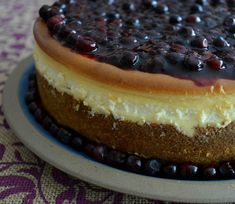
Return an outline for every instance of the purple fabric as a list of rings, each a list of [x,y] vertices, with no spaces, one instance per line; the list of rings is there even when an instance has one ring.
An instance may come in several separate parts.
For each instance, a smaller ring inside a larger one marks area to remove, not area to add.
[[[67,203],[93,203],[97,204],[106,203],[161,203],[163,202],[145,199],[118,193],[89,184],[72,177],[49,165],[37,157],[23,146],[11,131],[3,115],[1,104],[0,105],[0,203],[21,203],[25,204],[38,203],[54,203],[58,204]],[[50,2],[43,0],[0,0],[0,96],[2,96],[5,81],[7,77],[17,64],[20,61],[31,53],[33,45],[32,30],[33,20],[37,15],[40,5],[45,4]]]

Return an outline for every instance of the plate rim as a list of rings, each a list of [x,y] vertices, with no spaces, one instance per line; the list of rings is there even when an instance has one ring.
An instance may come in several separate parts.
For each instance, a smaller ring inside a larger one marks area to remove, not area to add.
[[[27,69],[33,62],[33,58],[31,54],[30,56],[20,62],[8,79],[4,88],[2,101],[3,111],[6,119],[9,125],[18,138],[21,140],[24,145],[43,160],[63,171],[77,178],[104,188],[127,194],[153,199],[168,201],[179,202],[209,203],[230,202],[235,201],[235,180],[207,181],[194,181],[174,180],[162,178],[151,177],[128,172],[111,167],[86,158],[78,153],[74,153],[58,145],[39,132],[29,120],[21,108],[18,92],[20,87],[22,78]],[[30,136],[34,134],[34,138]]]

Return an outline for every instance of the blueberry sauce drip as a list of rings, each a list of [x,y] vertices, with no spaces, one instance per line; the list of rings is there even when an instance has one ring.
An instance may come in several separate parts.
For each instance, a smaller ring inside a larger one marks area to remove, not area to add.
[[[210,0],[134,0],[128,1],[125,0],[107,0],[103,1],[93,0],[59,0],[51,6],[45,5],[41,7],[39,13],[43,20],[46,22],[51,35],[65,46],[69,47],[73,50],[98,61],[108,63],[126,70],[136,70],[151,73],[161,73],[180,78],[190,79],[201,85],[208,85],[208,81],[212,82],[217,79],[235,79],[235,1],[223,0],[218,1]]]

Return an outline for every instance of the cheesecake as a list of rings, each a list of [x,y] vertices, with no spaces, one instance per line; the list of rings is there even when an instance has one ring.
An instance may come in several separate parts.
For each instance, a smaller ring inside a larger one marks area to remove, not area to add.
[[[135,154],[145,158],[157,158],[168,161],[181,163],[190,162],[198,164],[206,164],[224,161],[233,160],[235,155],[235,40],[235,1],[220,1],[192,0],[186,1],[164,0],[135,0],[128,2],[121,0],[114,1],[110,0],[100,2],[89,0],[60,0],[50,6],[46,5],[42,6],[39,12],[40,16],[36,21],[34,27],[35,46],[34,57],[37,75],[37,84],[42,105],[46,110],[58,123],[79,133],[88,139],[125,153]]]

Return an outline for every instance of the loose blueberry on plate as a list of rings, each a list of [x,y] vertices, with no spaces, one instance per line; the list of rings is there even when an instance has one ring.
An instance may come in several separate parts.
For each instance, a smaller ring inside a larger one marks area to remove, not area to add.
[[[156,159],[150,159],[146,161],[145,161],[144,165],[143,170],[146,175],[152,176],[156,176],[160,174],[161,170],[161,168],[162,166],[160,161]]]
[[[72,139],[72,134],[68,131],[63,128],[60,128],[56,135],[57,139],[63,143],[66,144],[70,144],[70,143]]]
[[[126,164],[127,169],[133,172],[139,173],[141,171],[142,165],[142,161],[140,157],[133,155],[131,155],[127,157]]]

